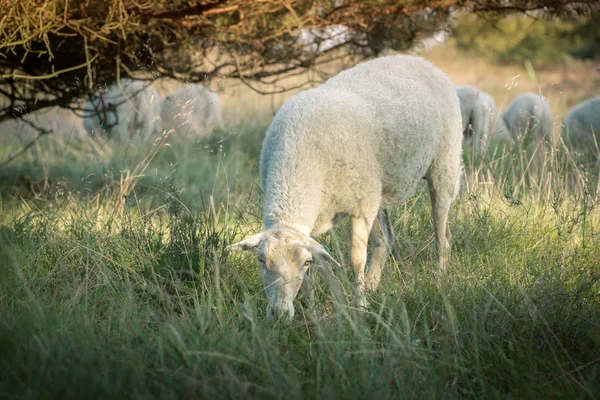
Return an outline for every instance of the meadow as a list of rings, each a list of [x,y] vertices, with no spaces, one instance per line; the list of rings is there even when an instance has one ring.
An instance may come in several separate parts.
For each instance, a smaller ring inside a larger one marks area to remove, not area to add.
[[[223,81],[221,97],[227,124],[208,138],[146,145],[92,142],[64,134],[46,137],[0,171],[0,398],[368,398],[561,398],[600,398],[600,219],[598,166],[571,152],[560,139],[560,120],[568,108],[599,90],[591,63],[571,62],[537,71],[525,66],[500,66],[469,58],[443,46],[425,54],[457,83],[472,83],[494,95],[500,107],[521,91],[536,91],[548,96],[555,113],[555,138],[549,146],[514,147],[496,140],[481,157],[466,152],[461,193],[451,210],[452,252],[449,274],[441,283],[435,276],[436,259],[429,199],[424,186],[409,203],[389,211],[400,250],[387,262],[380,288],[370,296],[369,310],[359,311],[352,306],[352,275],[349,267],[334,271],[344,287],[346,302],[334,303],[324,280],[317,277],[316,303],[311,305],[300,293],[295,320],[269,323],[265,315],[266,298],[254,256],[225,253],[225,245],[261,229],[262,195],[258,181],[258,160],[262,138],[276,108],[291,94],[263,97],[239,84]],[[345,266],[349,252],[347,221],[320,239]],[[14,136],[1,138],[0,164],[23,145]]]

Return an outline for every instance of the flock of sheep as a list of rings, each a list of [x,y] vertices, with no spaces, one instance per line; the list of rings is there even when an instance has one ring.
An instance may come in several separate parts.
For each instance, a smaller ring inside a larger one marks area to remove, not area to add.
[[[218,95],[200,84],[190,84],[163,98],[156,90],[143,81],[137,80],[123,79],[120,86],[115,84],[98,92],[84,107],[90,115],[84,118],[83,124],[87,132],[91,135],[103,134],[109,137],[119,140],[126,140],[138,135],[143,139],[153,138],[160,135],[165,131],[178,137],[188,136],[205,136],[211,132],[214,126],[221,122],[221,111]]]
[[[163,97],[149,82],[140,80],[122,79],[120,85],[114,84],[97,90],[90,100],[78,106],[80,116],[68,110],[55,107],[28,115],[25,121],[8,121],[0,125],[0,132],[18,136],[25,140],[31,140],[38,135],[30,123],[52,132],[62,139],[98,137],[123,142],[132,139],[153,140],[167,132],[170,137],[177,140],[185,138],[195,139],[209,135],[215,126],[219,125],[222,120],[219,96],[201,84],[189,84]]]
[[[143,81],[123,79],[120,87],[114,85],[98,92],[94,98],[84,105],[89,114],[82,122],[87,133],[91,135],[103,134],[118,140],[125,140],[135,135],[146,139],[158,136],[165,130],[178,137],[200,137],[208,135],[222,119],[218,95],[201,85],[188,85],[163,98],[156,90]],[[539,93],[525,93],[517,95],[500,115],[496,103],[490,95],[471,85],[455,86],[460,103],[463,133],[465,146],[472,146],[477,150],[484,148],[492,138],[511,140],[515,142],[526,143],[533,141],[551,143],[553,131],[553,115],[547,99]],[[563,125],[566,140],[580,152],[594,152],[595,148],[596,133],[600,133],[600,95],[587,100],[572,108],[566,116]]]
[[[552,143],[553,125],[552,111],[546,98],[536,93],[519,94],[500,115],[494,99],[488,94],[470,85],[454,86],[446,75],[423,58],[399,55],[380,58],[360,64],[335,76],[322,85],[291,97],[278,111],[265,136],[260,158],[260,180],[265,195],[263,217],[265,230],[230,246],[229,250],[256,252],[268,301],[267,314],[270,319],[280,316],[292,318],[294,314],[293,302],[311,266],[340,265],[315,238],[331,229],[342,216],[349,216],[352,223],[352,246],[350,258],[356,281],[356,307],[366,307],[366,292],[377,289],[385,262],[396,243],[386,208],[406,202],[412,197],[423,178],[427,180],[431,200],[434,232],[440,273],[448,269],[451,240],[448,218],[450,207],[459,191],[463,148],[484,149],[493,137],[508,138],[517,143]],[[119,139],[128,139],[134,134],[143,138],[153,137],[165,131],[181,136],[189,133],[205,135],[221,120],[218,95],[199,85],[190,85],[164,98],[143,82],[123,80],[121,87],[108,87],[85,105],[95,111],[93,116],[84,120],[86,131],[92,135],[100,133]],[[600,133],[600,96],[579,104],[568,113],[564,121],[567,143],[580,144],[579,151],[596,150],[594,133]],[[367,246],[370,237],[373,245],[371,260],[367,265]],[[321,268],[333,283],[327,268]]]
[[[396,244],[386,208],[404,203],[412,197],[424,177],[427,181],[430,194],[439,272],[446,271],[449,263],[451,236],[448,220],[450,207],[459,190],[463,147],[483,148],[497,134],[518,141],[552,142],[553,115],[547,100],[537,93],[519,94],[500,115],[494,98],[473,86],[455,86],[444,73],[420,57],[398,55],[378,58],[358,65],[335,76],[322,85],[293,96],[278,110],[265,136],[260,159],[260,180],[265,195],[263,217],[265,230],[230,246],[229,250],[256,251],[269,306],[266,311],[270,318],[281,316],[292,318],[294,314],[293,302],[311,266],[324,266],[323,261],[339,266],[327,249],[314,239],[329,230],[344,216],[350,217],[352,226],[350,263],[354,271],[356,286],[356,306],[366,307],[366,293],[378,287],[384,262]],[[146,139],[166,133],[179,136],[208,134],[221,119],[218,95],[200,85],[189,85],[165,97],[142,81],[123,79],[120,84],[100,90],[84,107],[90,114],[82,123],[89,135],[104,135],[120,140],[129,140],[134,136]],[[568,112],[563,125],[569,143],[580,143],[580,149],[597,151],[595,134],[600,133],[600,95],[581,103]],[[367,244],[370,237],[373,243],[372,255],[367,271]]]
[[[553,118],[551,109],[547,99],[542,95],[535,93],[524,93],[516,96],[500,115],[494,99],[488,94],[470,85],[456,86],[457,93],[460,100],[464,141],[464,145],[471,145],[478,149],[485,147],[493,137],[502,138],[508,137],[515,142],[527,143],[533,140],[544,143],[551,143],[553,131]],[[592,152],[597,149],[593,144],[597,138],[595,135],[600,134],[600,96],[596,96],[577,105],[570,110],[564,119],[563,128],[565,142],[579,151]]]
[[[163,98],[158,91],[143,81],[123,79],[119,88],[116,84],[98,92],[84,107],[89,115],[82,120],[85,131],[92,136],[100,134],[119,140],[126,140],[136,136],[146,139],[158,136],[165,131],[176,137],[202,137],[211,133],[214,126],[218,125],[222,119],[218,95],[202,85],[188,85]],[[471,146],[478,150],[487,146],[492,138],[507,139],[517,143],[552,143],[553,117],[548,100],[539,93],[524,93],[517,96],[499,113],[496,103],[490,95],[471,85],[454,86],[460,102],[464,147]],[[563,130],[565,141],[579,152],[596,154],[596,134],[600,133],[600,95],[580,103],[571,109],[564,119]]]
[[[75,116],[55,111],[47,114],[55,116],[50,124],[34,121],[48,129],[59,131],[69,124],[82,128],[81,136],[100,136],[120,141],[138,138],[145,140],[161,136],[166,130],[170,136],[182,139],[184,137],[195,138],[207,136],[222,120],[219,96],[201,84],[190,84],[164,97],[146,81],[122,79],[120,83],[100,89],[83,107],[84,118],[80,121],[72,122]],[[519,95],[499,113],[496,103],[490,95],[471,85],[454,86],[460,102],[462,125],[465,149],[473,148],[478,151],[488,145],[493,138],[522,143],[538,142],[552,143],[553,115],[546,97],[536,93],[524,93]],[[563,121],[563,138],[578,153],[589,154],[596,158],[598,150],[596,144],[600,130],[600,96],[596,96],[581,103],[571,109]]]

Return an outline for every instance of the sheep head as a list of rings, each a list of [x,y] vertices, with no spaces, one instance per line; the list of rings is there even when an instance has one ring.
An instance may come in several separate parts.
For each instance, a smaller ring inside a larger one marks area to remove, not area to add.
[[[293,318],[295,312],[293,302],[299,290],[309,268],[318,262],[327,261],[339,265],[320,244],[310,237],[289,226],[277,225],[272,228],[249,237],[228,247],[228,251],[256,251],[258,262],[261,272],[265,291],[268,297],[267,315],[270,320],[283,316],[289,319]]]

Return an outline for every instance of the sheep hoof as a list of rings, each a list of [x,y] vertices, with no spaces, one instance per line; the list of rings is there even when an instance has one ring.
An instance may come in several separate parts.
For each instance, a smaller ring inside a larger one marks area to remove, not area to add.
[[[361,294],[358,294],[355,300],[355,303],[357,308],[362,311],[366,311],[368,309],[369,305],[368,301],[365,296],[364,293],[359,293]]]
[[[437,288],[439,289],[446,286],[451,285],[452,281],[452,277],[448,274],[448,271],[447,266],[443,265],[445,266],[438,266],[438,268],[435,273],[435,279]]]
[[[379,284],[379,279],[377,279],[373,277],[368,277],[367,275],[367,277],[365,280],[365,290],[368,292],[372,292],[376,290]]]

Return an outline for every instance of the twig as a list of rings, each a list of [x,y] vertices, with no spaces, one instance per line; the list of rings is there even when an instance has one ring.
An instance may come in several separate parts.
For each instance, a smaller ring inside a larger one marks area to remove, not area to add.
[[[0,163],[0,169],[1,169],[17,158],[23,154],[37,143],[41,137],[51,133],[51,131],[38,126],[29,121],[22,119],[23,121],[31,126],[39,132],[38,136],[23,147],[20,151],[15,154],[11,156],[6,160]]]
[[[99,57],[99,55],[95,55],[93,58],[86,62],[75,66],[63,69],[58,71],[54,71],[54,67],[52,67],[53,71],[51,74],[33,76],[31,75],[19,75],[14,71],[9,74],[4,74],[0,75],[0,78],[5,79],[10,79],[8,78],[16,79],[41,80],[53,78],[57,77],[61,74],[83,68],[88,67],[93,61]]]

